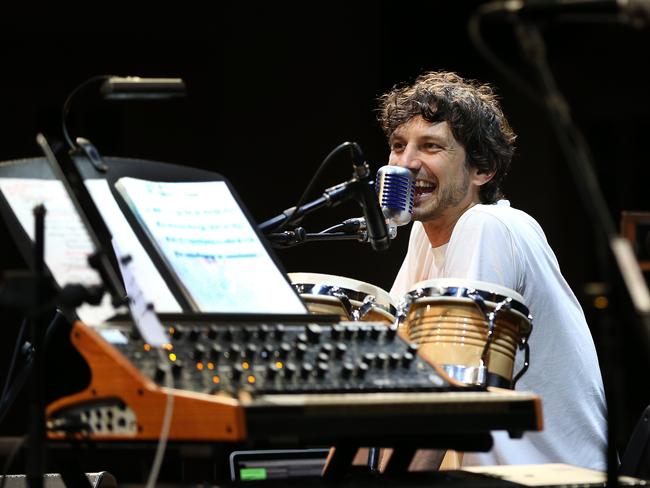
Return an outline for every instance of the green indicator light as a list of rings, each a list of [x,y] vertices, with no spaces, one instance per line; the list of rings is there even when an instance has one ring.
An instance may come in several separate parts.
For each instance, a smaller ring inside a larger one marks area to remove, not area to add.
[[[240,477],[242,481],[259,480],[263,480],[267,479],[267,470],[264,468],[241,468],[240,471]]]

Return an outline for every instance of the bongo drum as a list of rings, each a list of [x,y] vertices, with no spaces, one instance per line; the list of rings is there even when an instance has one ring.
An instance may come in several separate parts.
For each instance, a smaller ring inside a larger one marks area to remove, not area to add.
[[[378,321],[393,324],[396,318],[396,307],[391,297],[385,290],[359,280],[334,275],[298,272],[299,273],[288,273],[289,280],[294,288],[305,302],[311,313],[337,315],[343,320],[362,321]]]
[[[527,370],[529,362],[528,339],[532,330],[532,319],[521,295],[505,287],[480,281],[447,278],[422,281],[413,286],[402,300],[398,309],[398,321],[405,328],[409,339],[419,345],[419,354],[443,368],[451,377],[464,383],[514,388],[515,383]],[[524,365],[513,379],[514,362],[517,349],[523,349],[525,353]]]

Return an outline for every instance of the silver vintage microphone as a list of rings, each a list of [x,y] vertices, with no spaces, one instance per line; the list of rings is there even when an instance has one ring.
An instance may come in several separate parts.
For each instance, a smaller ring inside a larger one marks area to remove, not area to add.
[[[411,220],[413,210],[415,189],[415,181],[411,171],[403,167],[385,165],[376,172],[375,188],[380,207],[388,227],[390,240],[397,236],[397,227],[408,224]],[[347,219],[344,223],[348,226],[352,226],[356,230],[365,230],[365,221],[363,217]]]
[[[382,212],[389,225],[400,226],[408,224],[411,220],[414,202],[415,184],[413,174],[410,170],[402,167],[385,165],[377,171],[375,187]]]

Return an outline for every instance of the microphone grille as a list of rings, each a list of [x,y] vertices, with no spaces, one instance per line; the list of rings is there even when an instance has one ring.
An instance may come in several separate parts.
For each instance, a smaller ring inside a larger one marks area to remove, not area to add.
[[[380,205],[384,216],[392,223],[399,226],[408,224],[410,222],[413,210],[415,189],[414,179],[411,171],[405,168],[394,166],[383,166],[378,170],[376,178],[376,188]]]

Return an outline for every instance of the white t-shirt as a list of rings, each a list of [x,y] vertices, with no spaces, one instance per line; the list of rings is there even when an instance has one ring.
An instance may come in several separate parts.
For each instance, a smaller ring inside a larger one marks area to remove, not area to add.
[[[537,222],[524,212],[511,208],[508,201],[503,200],[493,205],[476,205],[464,213],[455,225],[449,243],[433,249],[420,222],[413,223],[407,254],[391,290],[391,295],[398,301],[419,281],[437,278],[457,278],[479,280],[507,287],[521,295],[533,318],[533,331],[530,337],[530,366],[515,388],[520,391],[531,391],[541,397],[544,425],[543,432],[526,432],[522,439],[510,439],[507,432],[494,432],[494,447],[489,453],[465,453],[463,465],[566,463],[601,470],[606,469],[606,412],[604,392],[595,347],[582,310],[575,296],[561,274],[557,260]],[[523,354],[517,353],[514,372],[519,371],[523,362]]]

